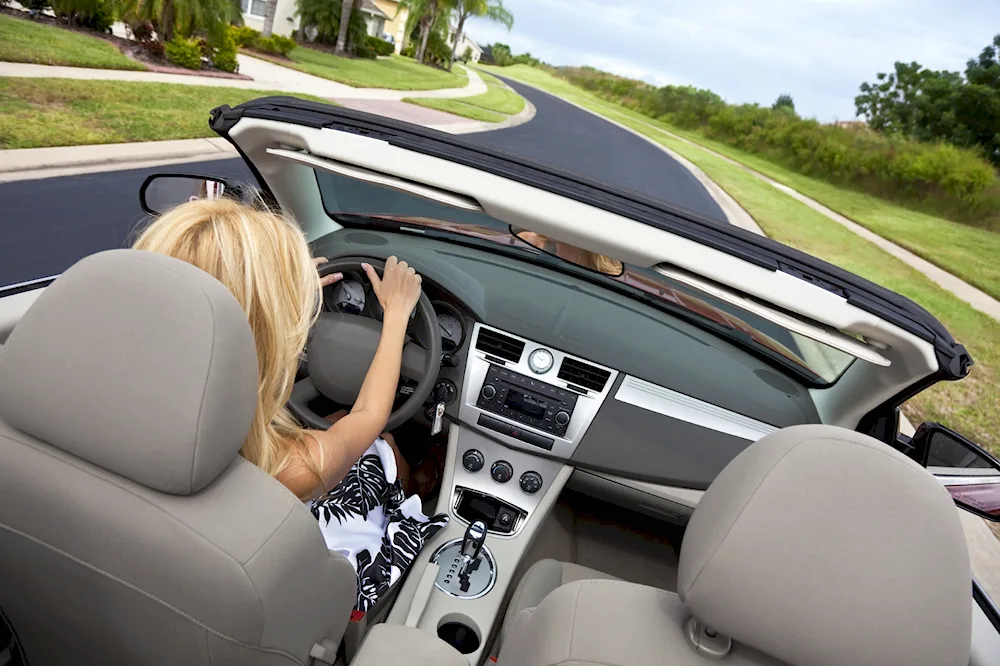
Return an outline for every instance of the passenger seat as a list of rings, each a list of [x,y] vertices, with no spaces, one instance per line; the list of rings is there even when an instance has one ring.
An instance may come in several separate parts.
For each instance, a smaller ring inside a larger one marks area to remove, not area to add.
[[[963,531],[950,495],[928,472],[902,454],[865,435],[832,426],[793,426],[766,436],[737,456],[706,491],[687,528],[680,554],[677,593],[611,579],[602,573],[565,563],[543,561],[530,568],[515,591],[505,622],[498,666],[650,666],[662,664],[673,666],[856,666],[892,663],[910,666],[968,666],[972,630],[971,571]]]
[[[517,615],[523,610],[535,608],[552,592],[563,585],[580,580],[620,580],[613,575],[572,563],[549,559],[544,559],[537,562],[526,571],[515,591],[508,606],[501,629],[501,641],[506,634]]]

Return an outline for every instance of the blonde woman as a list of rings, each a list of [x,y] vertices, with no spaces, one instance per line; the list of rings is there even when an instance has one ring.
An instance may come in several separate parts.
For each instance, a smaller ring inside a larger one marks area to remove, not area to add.
[[[137,239],[133,248],[166,254],[193,264],[216,278],[231,291],[247,315],[255,339],[259,369],[257,411],[240,455],[278,480],[312,509],[329,548],[345,555],[359,572],[358,610],[367,610],[409,566],[422,544],[448,520],[444,515],[429,519],[422,513],[419,496],[404,496],[408,466],[391,437],[383,431],[391,411],[400,372],[401,356],[407,324],[421,294],[421,277],[408,265],[390,256],[381,279],[370,265],[364,267],[384,312],[380,343],[354,405],[326,431],[302,429],[285,408],[309,331],[320,311],[322,288],[342,278],[338,273],[320,279],[315,267],[326,260],[312,257],[302,232],[292,220],[224,198],[186,202],[154,220]],[[372,506],[373,488],[377,491],[378,505]]]

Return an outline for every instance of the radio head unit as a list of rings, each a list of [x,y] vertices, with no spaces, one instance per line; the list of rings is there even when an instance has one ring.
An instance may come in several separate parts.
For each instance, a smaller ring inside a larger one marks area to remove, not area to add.
[[[577,394],[570,390],[561,388],[490,363],[476,404],[481,409],[559,437],[564,437],[577,401]]]

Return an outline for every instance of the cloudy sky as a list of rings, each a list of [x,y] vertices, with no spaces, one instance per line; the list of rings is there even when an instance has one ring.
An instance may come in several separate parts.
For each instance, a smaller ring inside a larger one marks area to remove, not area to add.
[[[792,94],[800,114],[825,121],[854,118],[853,99],[861,82],[873,80],[876,72],[890,70],[895,61],[916,61],[929,68],[962,70],[967,59],[977,55],[1000,30],[1000,3],[995,0],[701,0],[678,2],[671,0],[503,0],[515,16],[515,27],[509,34],[504,27],[478,21],[469,26],[469,34],[480,44],[503,41],[516,53],[527,52],[554,65],[589,65],[656,84],[689,84],[713,90],[731,102],[771,103],[783,91]]]

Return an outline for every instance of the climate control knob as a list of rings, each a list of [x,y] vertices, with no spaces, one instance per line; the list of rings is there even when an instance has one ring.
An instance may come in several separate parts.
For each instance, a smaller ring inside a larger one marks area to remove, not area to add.
[[[495,397],[497,392],[495,387],[489,384],[487,384],[482,387],[481,394],[485,399],[489,400]]]
[[[494,463],[491,468],[491,475],[494,481],[498,483],[506,483],[513,477],[513,469],[510,463],[502,460]]]
[[[555,416],[555,421],[558,425],[563,426],[568,424],[570,420],[570,414],[565,411],[558,411]]]
[[[533,494],[537,492],[541,489],[543,481],[542,477],[536,471],[529,471],[522,474],[519,480],[519,484],[522,491],[528,494]]]
[[[480,471],[484,466],[485,462],[484,455],[479,451],[475,449],[469,449],[463,454],[462,461],[463,467],[468,471],[472,473]]]

